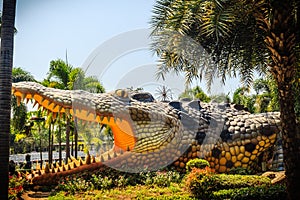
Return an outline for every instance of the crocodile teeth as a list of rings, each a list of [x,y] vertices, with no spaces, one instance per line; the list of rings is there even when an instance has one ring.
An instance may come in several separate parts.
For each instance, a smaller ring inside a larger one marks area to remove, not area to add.
[[[21,97],[17,96],[16,98],[17,102],[17,105],[20,106],[21,102]]]
[[[26,103],[27,105],[30,99],[28,98],[26,98]]]
[[[33,107],[34,107],[39,103],[37,101],[34,101]]]
[[[21,100],[23,102],[26,96],[26,94],[24,93],[22,93]]]

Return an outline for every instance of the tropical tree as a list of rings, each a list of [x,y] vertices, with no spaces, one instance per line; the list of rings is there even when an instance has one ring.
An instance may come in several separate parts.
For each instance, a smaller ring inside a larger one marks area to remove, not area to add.
[[[158,74],[162,75],[167,72],[172,70],[185,72],[188,81],[197,78],[205,77],[209,86],[214,77],[221,77],[223,81],[229,76],[240,75],[242,81],[247,87],[251,84],[255,71],[261,73],[270,72],[277,85],[281,116],[284,158],[287,181],[288,194],[290,199],[300,199],[300,192],[298,188],[300,184],[300,147],[299,126],[296,120],[294,90],[293,83],[298,80],[296,76],[300,69],[296,62],[299,62],[300,48],[300,32],[299,1],[291,0],[282,1],[278,0],[265,1],[261,0],[256,1],[250,0],[234,0],[230,1],[222,0],[193,0],[189,1],[179,0],[158,0],[154,8],[152,24],[154,29],[153,34],[153,47],[160,58],[161,63]]]
[[[67,90],[86,90],[90,92],[105,92],[103,86],[101,85],[96,77],[86,77],[84,71],[80,68],[75,68],[66,62],[60,59],[56,60],[50,61],[50,66],[48,76],[43,82],[45,86],[57,88]],[[67,121],[66,124],[66,159],[70,157],[71,152],[73,153],[73,141],[72,143],[72,147],[70,152],[70,139],[71,133],[73,133],[72,138],[74,138],[74,147],[75,157],[77,157],[78,145],[78,130],[77,120],[75,116],[74,121],[71,121],[70,116],[64,115]]]
[[[10,123],[11,101],[11,85],[12,73],[13,57],[14,35],[15,12],[16,8],[16,0],[3,0],[3,6],[1,30],[1,43],[0,66],[0,94],[1,98],[0,103],[0,125],[1,123],[0,130],[0,178],[2,185],[0,188],[0,199],[8,199],[8,182],[9,150],[9,143]]]
[[[17,102],[16,97],[12,96],[11,104],[12,110],[11,129],[12,130],[10,135],[12,139],[13,138],[19,133],[24,132],[22,131],[28,132],[30,127],[26,125],[27,121],[27,108],[23,102]],[[35,81],[34,77],[28,72],[24,70],[21,68],[17,67],[12,69],[12,81],[13,83],[23,81]]]
[[[164,85],[162,86],[161,86],[156,89],[156,93],[157,97],[159,100],[160,101],[166,102],[172,100],[172,92],[170,88],[166,88],[168,87]]]
[[[195,86],[195,87],[191,89],[187,89],[180,95],[180,99],[181,98],[199,99],[202,102],[210,102],[211,98],[204,92],[200,86]]]

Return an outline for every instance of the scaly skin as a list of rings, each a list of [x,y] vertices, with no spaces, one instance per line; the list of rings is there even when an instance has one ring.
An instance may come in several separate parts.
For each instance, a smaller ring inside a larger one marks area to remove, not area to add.
[[[224,104],[204,104],[197,101],[173,101],[168,103],[158,102],[148,93],[135,93],[124,90],[117,90],[111,93],[94,94],[83,91],[77,91],[61,90],[43,87],[37,83],[29,82],[13,83],[12,92],[17,98],[18,102],[28,99],[34,99],[37,104],[55,115],[65,113],[70,116],[86,121],[109,125],[113,131],[114,139],[114,147],[97,158],[89,157],[84,161],[73,159],[66,165],[54,167],[47,166],[43,169],[35,172],[32,177],[33,184],[54,184],[60,177],[88,170],[105,169],[103,165],[128,172],[137,172],[149,170],[158,170],[167,166],[173,166],[178,170],[184,172],[186,163],[192,158],[203,158],[209,161],[210,165],[218,172],[228,172],[231,168],[242,167],[251,169],[260,170],[261,163],[267,161],[263,153],[274,145],[280,127],[279,112],[256,114],[251,114],[241,109],[236,109],[234,105]]]

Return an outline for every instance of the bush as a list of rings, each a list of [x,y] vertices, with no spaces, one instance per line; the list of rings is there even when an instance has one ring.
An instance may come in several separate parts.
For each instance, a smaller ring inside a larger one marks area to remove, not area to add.
[[[208,161],[203,159],[197,158],[195,159],[193,159],[187,162],[186,167],[186,168],[189,173],[192,169],[192,168],[196,168],[203,169],[206,167],[210,167],[210,165]]]
[[[241,167],[236,167],[238,168],[232,168],[229,170],[229,174],[235,174],[246,175],[250,175],[254,173],[249,169]]]
[[[211,183],[209,182],[215,182],[214,179],[214,172],[211,168],[207,167],[203,169],[195,168],[193,168],[191,173],[186,177],[186,185],[189,191],[196,197],[200,197],[208,200],[211,194],[213,190],[214,192],[214,185]]]
[[[268,186],[264,185],[264,186],[251,187],[234,189],[222,190],[217,191],[212,193],[213,199],[218,200],[228,199],[235,200],[250,200],[254,199],[259,200],[272,200],[274,199],[279,200],[283,200],[287,198],[286,187],[283,185],[272,185]]]
[[[213,192],[215,191],[227,189],[232,189],[249,187],[262,186],[271,186],[271,180],[267,177],[263,177],[255,175],[236,175],[216,174],[212,173],[209,168],[203,169],[198,169],[194,168],[191,173],[187,176],[186,183],[187,186],[190,191],[195,197],[207,199],[208,198],[212,198]]]
[[[164,171],[162,172],[152,172],[146,173],[145,177],[146,177],[143,182],[146,185],[156,185],[160,187],[167,187],[171,185],[171,183],[180,183],[182,179],[181,175],[177,172],[173,171]]]
[[[11,175],[13,176],[9,176],[9,182],[8,195],[8,199],[19,199],[23,193],[24,191],[23,185],[25,181],[25,178],[19,175]]]

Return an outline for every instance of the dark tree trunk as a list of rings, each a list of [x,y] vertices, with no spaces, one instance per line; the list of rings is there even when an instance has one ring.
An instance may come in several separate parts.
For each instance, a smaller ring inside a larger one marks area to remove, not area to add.
[[[75,149],[75,157],[77,160],[78,148],[78,136],[77,123],[77,119],[75,116],[74,125],[74,133],[75,147],[74,151]]]
[[[48,135],[49,133],[48,138],[48,161],[50,165],[52,163],[52,159],[51,152],[52,151],[51,144],[51,127],[52,123],[49,124]]]
[[[294,93],[292,85],[295,80],[296,64],[295,48],[296,30],[296,24],[294,16],[290,14],[293,13],[293,2],[289,0],[283,1],[272,1],[271,6],[272,10],[269,29],[269,33],[266,39],[266,43],[271,53],[272,60],[271,67],[271,72],[276,80],[278,86],[280,107],[282,128],[283,146],[284,161],[287,180],[288,199],[300,199],[300,138],[299,129],[297,126],[296,116],[294,108]]]
[[[58,125],[59,123],[58,128],[58,138],[59,142],[58,140],[59,144],[59,165],[63,164],[62,163],[62,152],[61,137],[61,123],[59,118]]]
[[[43,149],[42,146],[42,142],[41,131],[40,124],[38,124],[38,130],[40,138],[40,142],[39,140],[40,144],[40,166],[42,169],[43,162],[43,158],[42,153]]]
[[[68,115],[67,117],[66,132],[66,158],[65,162],[67,163],[68,162],[68,158],[70,158],[70,119]]]
[[[15,9],[16,11],[16,0],[3,0],[2,18],[1,33],[1,44],[0,67],[0,161],[0,178],[1,182],[0,193],[0,199],[8,199],[8,183],[9,179],[8,175],[9,153],[9,141],[10,125],[11,103],[11,91],[12,75],[13,57],[14,35]]]

